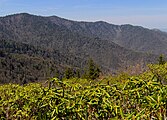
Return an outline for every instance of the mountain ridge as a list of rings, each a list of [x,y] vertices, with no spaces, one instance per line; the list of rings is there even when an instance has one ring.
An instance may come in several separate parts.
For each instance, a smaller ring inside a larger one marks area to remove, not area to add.
[[[144,52],[148,52],[159,55],[159,54],[163,54],[167,55],[167,47],[166,49],[167,43],[167,33],[159,31],[157,31],[142,27],[143,26],[135,26],[128,24],[120,25],[116,25],[105,22],[76,22],[72,21],[71,26],[67,26],[67,28],[68,28],[75,32],[82,32],[82,34],[88,34],[91,36],[96,36],[101,38],[107,40],[111,41],[125,48],[130,49],[135,51]],[[155,50],[154,48],[155,44],[157,49],[158,47],[160,48]],[[133,38],[129,40],[129,35],[133,36],[130,38]],[[121,36],[120,33],[120,32],[122,32]],[[85,26],[87,27],[85,30]],[[53,23],[57,24],[56,22]],[[133,33],[138,33],[136,34]],[[159,43],[156,42],[158,41]],[[128,30],[128,34],[127,32]]]
[[[148,52],[135,50],[136,49],[130,49],[127,47],[122,46],[112,39],[114,38],[117,39],[117,34],[122,31],[122,28],[127,29],[133,29],[137,27],[129,25],[124,25],[120,26],[107,23],[102,21],[92,22],[79,22],[68,20],[61,18],[53,16],[49,17],[38,16],[25,13],[20,14],[10,15],[6,17],[0,17],[0,36],[1,40],[7,41],[11,44],[13,44],[12,41],[18,43],[22,46],[24,44],[32,46],[36,49],[34,56],[38,57],[46,58],[44,54],[48,54],[49,55],[48,60],[52,60],[54,64],[68,66],[74,68],[80,69],[84,69],[87,60],[91,58],[98,64],[103,71],[114,72],[121,68],[125,68],[131,65],[135,65],[142,61],[144,65],[145,64],[155,62],[158,56]],[[4,49],[1,45],[0,50],[6,51],[10,53],[8,46]],[[44,53],[38,52],[39,48],[46,52]],[[59,56],[55,54],[54,51],[58,51]],[[15,68],[12,73],[15,74]],[[137,28],[142,30],[142,27]],[[19,50],[17,53],[20,54]]]

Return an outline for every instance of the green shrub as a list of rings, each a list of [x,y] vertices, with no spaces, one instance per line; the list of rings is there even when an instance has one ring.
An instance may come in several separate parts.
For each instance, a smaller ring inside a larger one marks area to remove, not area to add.
[[[0,115],[1,119],[47,119],[84,119],[89,119],[87,120],[96,119],[159,119],[161,120],[166,119],[167,113],[167,86],[161,83],[161,82],[157,76],[161,75],[165,80],[166,71],[163,69],[166,69],[166,64],[163,65],[150,65],[150,70],[144,73],[139,76],[134,76],[130,77],[125,75],[118,77],[110,77],[97,81],[92,82],[87,79],[72,78],[67,80],[65,79],[62,81],[57,78],[53,78],[53,79],[49,81],[48,88],[46,85],[45,87],[40,84],[35,83],[22,86],[16,84],[0,85]],[[118,81],[116,84],[108,84],[108,80],[113,80]],[[117,79],[122,79],[123,81],[119,80]]]

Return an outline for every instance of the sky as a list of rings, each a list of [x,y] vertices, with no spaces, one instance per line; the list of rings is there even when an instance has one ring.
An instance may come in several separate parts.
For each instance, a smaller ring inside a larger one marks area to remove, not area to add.
[[[129,24],[141,26],[153,29],[153,28],[157,28],[163,30],[167,30],[167,0],[0,0],[0,16],[4,16],[17,13],[28,13],[36,15],[47,16],[53,16],[53,15],[73,20],[80,21],[105,21],[110,23],[119,25],[122,24]]]

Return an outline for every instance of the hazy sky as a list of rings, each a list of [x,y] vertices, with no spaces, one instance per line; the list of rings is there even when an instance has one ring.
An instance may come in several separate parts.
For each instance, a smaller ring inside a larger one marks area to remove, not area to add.
[[[0,16],[3,16],[16,13],[20,13],[24,12],[32,14],[48,16],[54,15],[74,20],[85,21],[97,21],[101,20],[106,21],[110,23],[117,24],[127,24],[140,25],[145,27],[154,28],[158,28],[160,29],[167,28],[167,0],[0,0]]]

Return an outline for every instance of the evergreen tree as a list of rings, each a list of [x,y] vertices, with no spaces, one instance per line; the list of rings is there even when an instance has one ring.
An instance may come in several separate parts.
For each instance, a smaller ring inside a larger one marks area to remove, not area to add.
[[[70,78],[74,77],[74,73],[72,69],[71,68],[67,68],[64,75],[66,79],[70,79]]]
[[[77,69],[76,72],[76,77],[79,78],[81,77],[80,72],[81,71]]]
[[[99,68],[94,62],[91,58],[88,63],[88,69],[86,71],[86,75],[85,75],[88,79],[92,79],[93,80],[99,77],[100,76],[100,72],[101,72]]]
[[[164,56],[162,55],[160,55],[159,58],[158,63],[159,61],[159,65],[161,65],[165,64]]]

